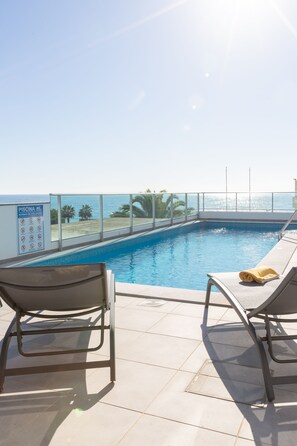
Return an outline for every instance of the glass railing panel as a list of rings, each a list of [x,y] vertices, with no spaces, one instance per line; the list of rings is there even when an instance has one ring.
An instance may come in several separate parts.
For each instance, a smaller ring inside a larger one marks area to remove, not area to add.
[[[295,193],[288,193],[282,192],[284,193],[279,192],[281,193],[273,193],[273,207],[274,211],[284,211],[293,212],[295,209],[293,205],[293,198],[295,197]]]
[[[198,194],[187,194],[187,215],[190,216],[197,216],[198,212]]]
[[[249,211],[251,207],[251,201],[249,193],[244,193],[241,192],[237,193],[237,211]]]
[[[133,210],[133,226],[144,225],[153,225],[153,194],[145,193],[136,194],[132,196]]]
[[[125,228],[130,227],[130,194],[109,194],[107,195],[103,195],[103,229],[105,232],[108,231],[116,230]]]
[[[171,219],[171,194],[167,193],[160,193],[155,195],[155,220],[157,225],[163,223],[170,223]]]
[[[185,194],[179,193],[181,194],[173,194],[173,204],[172,206],[173,220],[179,219],[184,218],[182,219],[186,219],[186,198]]]
[[[270,193],[251,193],[250,196],[250,210],[253,211],[272,211],[272,194]]]
[[[237,193],[237,209],[240,213],[240,211],[272,211],[272,193]]]
[[[200,210],[202,210],[204,205],[204,211],[219,211],[226,210],[228,199],[227,200],[227,195],[224,193],[204,193],[204,198],[202,203],[200,203],[201,205]]]
[[[61,195],[61,208],[62,230],[62,239],[66,239],[94,234],[98,234],[100,231],[99,220],[100,216],[99,205],[99,195]]]
[[[51,241],[57,241],[59,238],[58,217],[58,200],[56,195],[51,195],[50,198],[50,219],[51,237]]]
[[[230,192],[231,193],[227,193],[226,202],[226,207],[222,210],[231,211],[236,211],[237,201],[236,193]]]

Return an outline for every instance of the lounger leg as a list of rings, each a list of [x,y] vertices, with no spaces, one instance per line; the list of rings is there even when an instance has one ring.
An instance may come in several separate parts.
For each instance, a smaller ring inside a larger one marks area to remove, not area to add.
[[[256,333],[254,329],[249,324],[249,331],[254,341],[258,348],[259,353],[261,362],[262,370],[263,377],[265,386],[267,397],[270,402],[274,400],[275,398],[270,371],[265,350],[263,343],[261,339]]]
[[[211,281],[211,279],[208,280],[207,288],[206,297],[205,304],[205,308],[208,308],[210,299],[211,288],[213,284]]]
[[[114,296],[113,299],[110,304],[110,364],[111,362],[110,371],[110,379],[113,383],[116,379],[116,369],[115,365],[116,361],[115,356],[115,305]]]
[[[269,368],[265,351],[262,342],[261,344],[260,355],[261,359],[263,376],[266,390],[267,397],[270,402],[274,400],[275,396],[271,380],[271,377]]]
[[[0,356],[0,393],[2,393],[4,384],[7,358],[9,345],[11,340],[11,333],[15,324],[15,317],[9,326],[3,339]]]

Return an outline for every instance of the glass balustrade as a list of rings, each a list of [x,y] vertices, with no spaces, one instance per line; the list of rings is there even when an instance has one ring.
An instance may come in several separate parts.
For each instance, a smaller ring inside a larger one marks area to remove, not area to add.
[[[202,212],[214,211],[225,212],[259,211],[276,212],[290,212],[294,211],[293,202],[296,193],[281,192],[277,193],[246,193],[242,192],[216,193],[209,192],[193,193],[174,193],[162,192],[158,193],[128,194],[54,195],[50,195],[51,241],[59,241],[60,245],[62,240],[91,235],[97,235],[99,240],[103,240],[109,237],[108,233],[114,231],[125,231],[123,233],[131,233],[136,232],[140,229],[156,228],[192,219],[199,216]]]
[[[132,195],[132,202],[133,222],[133,226],[146,225],[153,227],[154,217],[154,209],[155,203],[153,194],[144,193],[140,194]]]
[[[130,227],[130,218],[131,214],[130,209],[130,194],[104,194],[102,197],[103,229],[103,232],[118,230]]]

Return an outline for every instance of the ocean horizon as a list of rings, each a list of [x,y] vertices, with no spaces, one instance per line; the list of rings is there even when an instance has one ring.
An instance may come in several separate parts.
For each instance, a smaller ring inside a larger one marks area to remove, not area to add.
[[[50,202],[50,195],[48,194],[3,194],[1,195],[0,196],[0,204],[10,204],[27,203],[48,202]]]

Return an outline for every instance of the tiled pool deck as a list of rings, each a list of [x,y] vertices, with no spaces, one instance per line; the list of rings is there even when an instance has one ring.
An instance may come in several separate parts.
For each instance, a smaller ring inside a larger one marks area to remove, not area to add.
[[[272,445],[295,445],[297,434],[297,383],[274,387],[276,398],[273,403],[266,403],[262,376],[254,344],[233,310],[229,307],[221,294],[216,294],[206,315],[204,308],[205,292],[188,290],[117,283],[116,333],[117,380],[113,386],[109,380],[109,369],[100,369],[7,377],[4,384],[4,391],[0,396],[0,445],[80,445],[172,446],[221,445],[225,446]],[[297,263],[297,235],[284,237],[263,260],[280,272],[286,272]],[[60,338],[50,335],[34,341],[27,335],[26,342],[33,348],[45,343],[48,348],[92,343],[94,338],[71,335]],[[9,356],[8,367],[22,367],[32,361],[39,364],[55,362],[56,358],[24,358],[18,354],[16,346],[12,341]],[[108,355],[108,341],[98,353],[59,356],[59,361],[72,362]],[[5,305],[0,310],[0,337],[4,335],[14,313]],[[296,365],[278,365],[270,362],[273,374],[296,374]],[[279,354],[297,355],[297,345],[292,341],[277,346]],[[297,334],[297,324],[283,324],[287,333]],[[260,332],[263,328],[260,322],[257,327]]]
[[[3,392],[0,396],[0,445],[87,445],[94,444],[102,446],[120,445],[135,446],[143,445],[174,446],[208,445],[243,446],[268,444],[273,445],[295,445],[297,425],[297,384],[276,388],[276,402],[260,405],[257,399],[265,394],[255,350],[247,332],[238,321],[234,311],[226,306],[212,305],[208,311],[207,328],[204,319],[204,303],[205,292],[123,284],[117,283],[116,328],[117,382],[113,385],[109,383],[109,369],[100,369],[11,377],[6,378]],[[0,311],[0,335],[3,335],[13,314],[5,305]],[[28,359],[19,357],[14,347],[11,351],[10,363],[22,365]],[[193,380],[199,393],[186,391]],[[214,302],[226,304],[219,292]],[[47,343],[52,346],[55,342],[54,336],[48,336]],[[105,345],[99,355],[107,354],[109,345]],[[75,361],[74,355],[67,355],[65,361]],[[150,297],[133,297],[134,293]],[[276,374],[279,367],[273,365]]]

